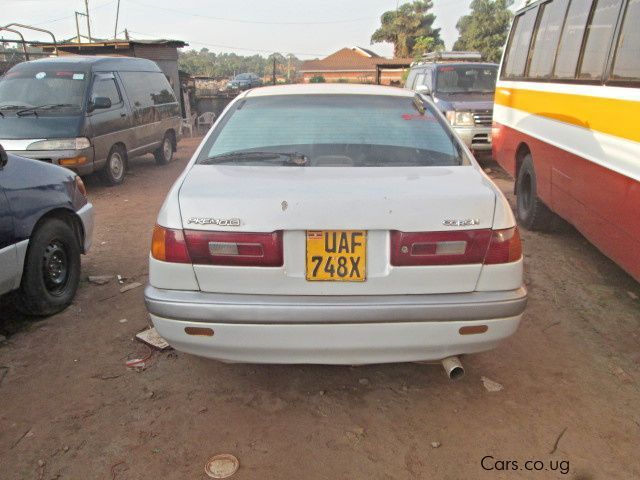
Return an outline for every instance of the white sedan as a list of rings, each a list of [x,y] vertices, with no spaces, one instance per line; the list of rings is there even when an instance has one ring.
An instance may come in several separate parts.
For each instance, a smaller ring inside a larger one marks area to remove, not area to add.
[[[259,88],[239,95],[220,116],[169,193],[158,216],[151,249],[149,283],[144,294],[156,330],[177,350],[229,362],[351,364],[443,360],[450,377],[464,372],[455,356],[491,349],[516,331],[526,304],[520,237],[508,202],[460,142],[430,100],[403,89],[364,85],[324,84]]]

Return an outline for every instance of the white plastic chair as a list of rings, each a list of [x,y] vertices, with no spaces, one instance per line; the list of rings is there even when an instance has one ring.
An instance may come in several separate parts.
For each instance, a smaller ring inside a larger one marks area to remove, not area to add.
[[[193,137],[193,131],[196,120],[196,114],[192,114],[190,118],[184,118],[182,121],[182,127],[183,131],[188,129],[190,137]]]
[[[215,118],[215,114],[212,112],[205,112],[198,116],[197,119],[197,130],[200,132],[202,126],[206,126],[207,131],[213,124]]]

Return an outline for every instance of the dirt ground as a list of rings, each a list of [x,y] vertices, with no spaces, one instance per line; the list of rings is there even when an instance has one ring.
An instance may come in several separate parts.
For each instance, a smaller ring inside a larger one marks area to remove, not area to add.
[[[458,382],[448,381],[439,365],[400,364],[357,367],[228,365],[172,351],[153,354],[149,367],[139,372],[126,369],[125,360],[147,354],[147,348],[132,338],[150,323],[143,302],[143,287],[120,294],[116,280],[100,287],[86,282],[87,275],[120,275],[145,284],[151,229],[164,196],[200,139],[182,140],[175,162],[158,168],[150,156],[134,160],[124,186],[109,189],[89,178],[88,185],[97,220],[93,249],[83,260],[83,280],[74,304],[61,314],[36,322],[19,317],[6,302],[0,308],[0,332],[9,337],[0,348],[0,478],[11,479],[205,479],[204,464],[215,453],[233,453],[242,465],[233,479],[497,479],[524,478],[625,479],[640,478],[640,299],[640,286],[564,223],[552,234],[523,232],[529,303],[519,332],[496,350],[463,358],[468,375]],[[489,165],[500,187],[512,197],[512,184],[495,165]],[[483,385],[483,376],[504,387],[492,392]]]

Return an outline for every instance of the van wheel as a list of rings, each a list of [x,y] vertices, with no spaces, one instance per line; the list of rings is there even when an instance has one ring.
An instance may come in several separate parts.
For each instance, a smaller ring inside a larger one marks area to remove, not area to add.
[[[100,171],[100,175],[104,183],[109,186],[115,186],[123,183],[125,177],[126,165],[126,153],[123,147],[116,145],[110,151],[104,168]]]
[[[72,301],[76,293],[79,282],[81,264],[79,243],[71,225],[63,220],[52,218],[40,225],[32,235],[29,243],[21,284],[16,296],[16,305],[19,310],[28,315],[42,316],[55,314],[66,308]]]
[[[537,230],[541,231],[548,230],[551,226],[554,216],[553,212],[547,207],[537,195],[537,183],[535,171],[531,154],[527,154],[524,158],[516,182],[517,199],[516,206],[516,212],[520,224],[530,230]]]
[[[172,138],[170,134],[166,133],[164,137],[161,145],[154,153],[156,164],[160,165],[164,165],[169,163],[172,159],[174,151]]]

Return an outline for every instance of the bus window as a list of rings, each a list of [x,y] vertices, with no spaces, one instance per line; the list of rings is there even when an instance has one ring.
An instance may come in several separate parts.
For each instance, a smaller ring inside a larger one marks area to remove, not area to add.
[[[612,78],[614,80],[640,82],[640,30],[637,25],[633,25],[640,17],[640,0],[630,0],[627,9],[621,32],[619,43],[614,63]]]
[[[573,0],[570,5],[561,38],[555,65],[554,78],[563,79],[571,79],[575,78],[582,42],[587,21],[589,16],[592,0]]]
[[[512,36],[510,40],[507,52],[504,74],[506,78],[514,78],[523,77],[528,56],[529,47],[538,9],[533,8],[516,18]]]
[[[549,78],[552,72],[561,32],[565,17],[569,0],[554,0],[543,5],[542,8],[541,18],[532,49],[531,63],[529,68],[528,77],[533,78]]]
[[[586,31],[586,41],[582,61],[578,78],[583,79],[600,79],[604,72],[604,68],[608,58],[614,33],[622,3],[622,0],[597,0],[591,22]]]

